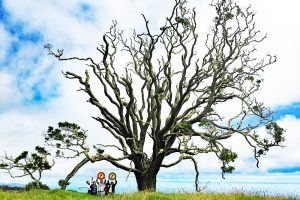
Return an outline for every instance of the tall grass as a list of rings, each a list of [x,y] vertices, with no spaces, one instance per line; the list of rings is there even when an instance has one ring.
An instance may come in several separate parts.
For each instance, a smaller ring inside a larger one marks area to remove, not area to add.
[[[61,200],[59,199],[68,200],[86,200],[103,199],[108,200],[112,199],[117,200],[240,200],[238,199],[245,200],[292,200],[297,199],[294,197],[274,197],[244,194],[240,193],[230,194],[222,194],[200,193],[175,193],[167,194],[155,192],[141,192],[122,194],[118,194],[106,196],[94,196],[82,193],[71,191],[54,190],[46,191],[33,190],[28,192],[6,191],[0,191],[0,199],[3,200]]]

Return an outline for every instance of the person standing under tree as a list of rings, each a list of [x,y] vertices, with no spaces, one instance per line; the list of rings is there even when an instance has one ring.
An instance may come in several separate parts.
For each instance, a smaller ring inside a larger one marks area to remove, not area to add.
[[[105,195],[105,190],[104,190],[106,182],[106,180],[103,181],[103,179],[99,181],[99,179],[97,179],[98,189],[98,194],[102,196]]]
[[[110,188],[110,184],[108,180],[105,184],[104,191],[106,196],[107,194],[108,196]]]
[[[115,187],[117,183],[117,180],[113,181],[115,182],[111,181],[110,186],[111,184],[111,188],[110,193],[114,194],[115,192]]]
[[[87,181],[87,185],[88,183],[90,186],[88,190],[88,193],[92,195],[97,195],[97,188],[96,181],[92,181],[91,185],[90,183],[91,182]]]

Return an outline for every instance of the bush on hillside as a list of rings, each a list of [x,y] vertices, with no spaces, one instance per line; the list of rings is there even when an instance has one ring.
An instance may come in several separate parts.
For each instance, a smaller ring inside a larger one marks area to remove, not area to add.
[[[39,182],[39,186],[36,181],[32,181],[25,185],[25,190],[30,191],[28,190],[36,189],[49,190],[49,187],[45,184],[44,184],[41,182]]]

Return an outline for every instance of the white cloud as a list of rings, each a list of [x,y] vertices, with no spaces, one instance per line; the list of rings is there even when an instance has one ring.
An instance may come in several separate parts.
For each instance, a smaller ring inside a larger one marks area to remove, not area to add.
[[[11,108],[13,106],[18,105],[21,98],[21,94],[19,92],[15,83],[16,82],[15,77],[11,76],[9,73],[0,70],[0,89],[1,93],[0,98],[0,113],[5,109]]]
[[[21,109],[18,111],[12,111],[2,112],[0,116],[0,120],[1,124],[0,123],[1,133],[1,142],[0,147],[2,151],[1,154],[2,155],[4,150],[9,154],[16,154],[26,149],[33,149],[35,145],[42,144],[43,139],[39,136],[42,134],[41,129],[45,123],[43,121],[38,112],[31,111],[31,114],[27,111],[19,107]]]
[[[86,96],[82,93],[75,92],[79,86],[76,81],[64,80],[59,70],[64,69],[83,72],[85,67],[74,63],[54,63],[53,58],[46,56],[42,48],[30,44],[23,47],[11,65],[11,70],[28,68],[32,70],[31,78],[25,81],[23,86],[24,90],[21,95],[16,86],[17,77],[12,73],[0,71],[0,109],[15,105],[21,104],[21,100],[31,95],[30,88],[35,81],[42,76],[46,82],[44,90],[49,89],[51,83],[57,81],[60,85],[59,97],[44,104],[25,108],[20,105],[0,113],[0,123],[1,137],[0,148],[12,153],[20,152],[25,148],[29,148],[43,142],[41,134],[50,125],[54,126],[60,121],[69,121],[77,123],[90,132],[90,143],[101,141],[108,143],[114,139],[108,135],[92,117],[99,114],[97,110],[86,102]],[[17,0],[4,2],[5,6],[9,11],[13,19],[25,22],[25,31],[39,31],[43,34],[45,42],[51,42],[55,48],[65,48],[66,55],[91,56],[99,58],[98,53],[95,49],[101,40],[102,33],[107,31],[113,19],[117,20],[121,29],[137,28],[137,30],[144,30],[144,25],[141,13],[145,14],[150,21],[150,26],[158,28],[163,24],[174,2],[149,0],[145,1],[111,1],[107,0],[95,3],[95,1],[88,1],[96,12],[94,13],[95,21],[85,22],[74,17],[74,10],[78,10],[79,1],[51,1]],[[259,98],[271,106],[285,105],[299,101],[300,95],[298,87],[300,79],[296,76],[300,73],[297,58],[300,44],[299,33],[299,22],[297,16],[298,1],[287,1],[290,3],[283,3],[279,1],[258,1],[250,1],[257,13],[257,20],[260,30],[269,34],[269,38],[260,47],[262,52],[278,54],[279,61],[264,73],[265,80]],[[296,142],[300,140],[297,132],[300,128],[300,120],[290,116],[280,120],[283,127],[287,127],[286,140],[287,148],[271,150],[268,155],[262,159],[261,166],[262,170],[284,166],[290,166],[299,165],[296,155],[289,152],[300,152]],[[234,137],[231,142],[231,147],[241,153],[236,163],[237,170],[244,171],[255,171],[255,161],[251,158],[251,150],[245,144],[240,142],[240,138]],[[213,9],[208,9],[207,5],[211,1],[191,1],[191,4],[196,5],[200,35],[204,37],[212,21]],[[199,156],[200,171],[206,171],[219,170],[220,164],[213,154]],[[10,37],[0,25],[0,36],[5,39],[0,41],[0,59],[6,55],[2,49],[6,49],[11,40]],[[53,171],[54,174],[61,175],[64,165],[57,165]],[[193,165],[187,161],[173,169],[178,169],[188,166],[192,169]],[[41,59],[37,64],[33,64],[31,59],[33,55],[38,55]],[[52,69],[48,74],[42,74],[50,65]],[[233,110],[229,106],[222,111],[225,113]],[[70,162],[67,168],[71,168],[74,162]],[[242,1],[247,5],[249,1]]]
[[[273,65],[268,68],[264,74],[265,81],[262,85],[262,89],[260,93],[260,98],[269,105],[273,107],[281,105],[287,105],[299,101],[300,97],[300,93],[296,86],[300,84],[300,80],[297,76],[300,72],[298,57],[298,53],[300,50],[300,39],[298,36],[300,33],[300,23],[298,19],[298,13],[297,9],[300,5],[300,2],[295,0],[289,0],[284,2],[280,1],[252,1],[253,9],[257,11],[257,25],[260,30],[268,34],[267,39],[259,47],[262,51],[260,52],[270,53],[278,56],[278,61]]]
[[[12,40],[12,38],[6,31],[3,25],[1,23],[0,26],[0,33],[1,37],[0,44],[0,60],[4,60],[7,55],[6,52],[8,50],[9,44]]]

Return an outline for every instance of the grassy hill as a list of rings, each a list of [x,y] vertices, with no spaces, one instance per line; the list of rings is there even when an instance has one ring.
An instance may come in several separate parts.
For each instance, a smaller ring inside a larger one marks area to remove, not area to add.
[[[28,192],[20,191],[0,191],[0,199],[3,200],[53,200],[53,199],[57,200],[61,199],[68,200],[86,200],[103,199],[108,200],[112,199],[117,200],[239,200],[237,199],[246,200],[291,200],[297,198],[291,197],[266,197],[255,195],[247,195],[238,193],[234,194],[220,194],[198,193],[177,193],[167,194],[155,192],[142,192],[123,194],[118,194],[106,196],[92,196],[87,194],[71,191],[53,190],[47,191],[43,191],[33,190]]]

